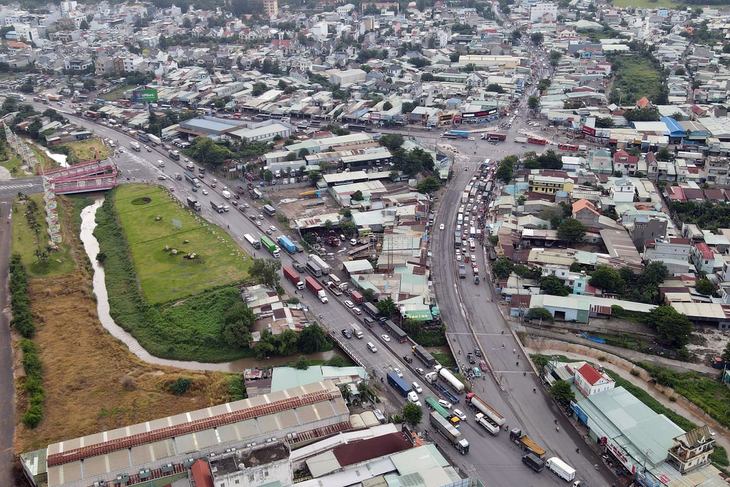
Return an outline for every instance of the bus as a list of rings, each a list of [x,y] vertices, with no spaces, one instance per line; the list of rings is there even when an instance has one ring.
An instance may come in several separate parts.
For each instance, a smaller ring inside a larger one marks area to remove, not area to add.
[[[85,117],[86,117],[91,120],[97,120],[99,117],[99,113],[91,110],[87,110],[85,113]]]
[[[348,125],[347,129],[351,131],[360,131],[367,132],[371,130],[370,128],[364,125],[354,124],[348,124]]]
[[[270,205],[264,205],[262,209],[268,216],[275,216],[276,214],[276,209]]]
[[[580,150],[578,145],[568,144],[559,144],[558,147],[559,150],[572,151],[576,151]]]
[[[140,141],[145,142],[149,142],[150,140],[148,134],[145,133],[141,131],[140,130],[137,134],[137,137]]]
[[[487,140],[491,142],[494,142],[505,141],[507,136],[506,134],[498,133],[488,133],[487,136]]]
[[[449,133],[445,133],[441,135],[442,138],[453,139],[458,139],[459,137],[458,135]]]
[[[530,143],[540,145],[546,145],[547,141],[548,140],[532,136],[527,137],[527,142]]]
[[[256,120],[269,120],[271,119],[271,115],[266,113],[258,113],[260,114],[256,114],[253,118]]]

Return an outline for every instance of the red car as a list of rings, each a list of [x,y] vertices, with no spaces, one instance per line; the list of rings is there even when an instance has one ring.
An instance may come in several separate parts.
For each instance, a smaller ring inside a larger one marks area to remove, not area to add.
[[[486,363],[484,360],[480,360],[479,365],[480,369],[485,372],[489,371]]]

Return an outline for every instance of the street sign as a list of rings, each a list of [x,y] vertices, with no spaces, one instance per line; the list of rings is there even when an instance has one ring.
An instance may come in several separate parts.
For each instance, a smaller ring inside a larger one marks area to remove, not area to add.
[[[158,100],[158,94],[157,90],[153,89],[147,89],[145,90],[134,90],[133,93],[133,98],[132,96],[134,102],[154,102]]]

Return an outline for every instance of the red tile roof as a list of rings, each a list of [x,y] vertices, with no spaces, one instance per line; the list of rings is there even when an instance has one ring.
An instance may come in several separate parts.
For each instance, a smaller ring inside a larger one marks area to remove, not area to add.
[[[212,477],[208,463],[201,459],[197,459],[191,468],[193,477],[196,487],[214,487]]]
[[[581,367],[578,371],[581,375],[589,384],[593,385],[601,379],[602,379],[602,375],[594,368],[590,365],[586,363]]]
[[[412,448],[412,444],[405,436],[403,432],[398,432],[360,441],[352,442],[338,447],[333,450],[334,455],[341,466],[353,465],[364,461],[389,455]]]

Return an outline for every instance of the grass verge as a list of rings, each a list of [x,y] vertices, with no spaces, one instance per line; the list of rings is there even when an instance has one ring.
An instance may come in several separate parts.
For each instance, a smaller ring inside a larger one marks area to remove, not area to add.
[[[190,211],[182,207],[159,187],[139,185],[122,185],[114,192],[114,205],[125,234],[142,290],[148,302],[154,304],[167,302],[203,292],[210,288],[230,285],[244,280],[252,261],[226,233],[213,226],[203,226],[196,216],[191,216]],[[183,258],[186,253],[195,253],[198,258],[192,259]],[[177,255],[165,250],[165,246],[180,251]],[[174,226],[174,221],[180,222],[180,227]]]
[[[118,221],[114,206],[114,197],[108,197],[97,213],[96,220],[98,225],[94,233],[106,257],[104,264],[111,315],[117,324],[131,333],[148,352],[159,357],[181,360],[194,360],[204,362],[219,362],[254,356],[253,349],[239,349],[228,345],[223,338],[222,329],[224,314],[236,302],[240,299],[237,287],[229,285],[216,288],[182,300],[169,301],[155,305],[148,302],[138,284],[136,272],[129,255],[125,233]]]
[[[5,167],[10,173],[13,178],[22,178],[34,176],[32,173],[28,173],[23,169],[22,162],[19,157],[14,157],[16,158],[9,159],[1,163],[0,162],[0,166]]]
[[[446,353],[432,353],[432,355],[437,362],[441,365],[445,367],[451,368],[456,367],[456,362],[452,354]]]
[[[109,148],[102,143],[99,139],[92,138],[87,140],[78,142],[74,142],[66,144],[63,146],[68,147],[69,153],[68,155],[76,162],[83,162],[97,159],[100,160],[106,160],[109,156]]]
[[[123,85],[105,94],[101,95],[100,94],[99,98],[109,101],[115,101],[124,98],[124,92],[136,88],[132,85]]]
[[[616,90],[623,94],[623,104],[631,104],[644,96],[652,100],[660,92],[662,85],[661,73],[654,67],[649,59],[638,55],[621,57],[617,61],[616,73],[613,83],[612,90]]]

